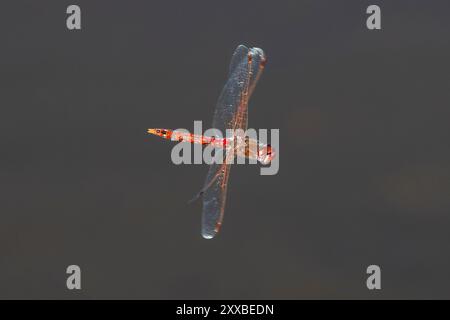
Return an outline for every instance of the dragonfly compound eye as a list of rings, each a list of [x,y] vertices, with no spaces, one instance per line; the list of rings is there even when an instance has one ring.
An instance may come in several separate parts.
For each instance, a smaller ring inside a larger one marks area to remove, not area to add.
[[[266,152],[268,156],[271,156],[272,154],[272,148],[270,144],[268,145],[267,146],[267,151]]]

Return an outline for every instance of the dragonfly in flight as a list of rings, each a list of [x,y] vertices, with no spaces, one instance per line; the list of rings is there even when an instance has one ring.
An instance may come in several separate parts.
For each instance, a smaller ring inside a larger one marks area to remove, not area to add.
[[[275,155],[273,148],[269,145],[248,137],[234,136],[223,138],[217,138],[213,136],[197,135],[175,130],[156,128],[148,129],[148,133],[156,135],[174,141],[180,141],[206,145],[211,145],[215,148],[224,148],[224,162],[211,164],[203,187],[197,196],[203,196],[202,225],[202,236],[207,239],[211,239],[218,233],[222,223],[224,213],[231,158],[238,156],[256,160],[263,164],[269,164]],[[239,45],[232,56],[227,80],[217,102],[213,119],[212,128],[217,129],[223,132],[230,130],[241,130],[245,132],[248,126],[248,102],[262,73],[267,59],[262,49],[258,48],[248,48],[243,45]]]

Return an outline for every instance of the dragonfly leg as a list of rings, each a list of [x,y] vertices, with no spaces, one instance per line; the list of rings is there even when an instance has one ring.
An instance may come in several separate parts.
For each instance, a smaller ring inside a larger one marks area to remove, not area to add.
[[[232,152],[228,153],[223,164],[220,166],[215,175],[208,184],[201,189],[192,199],[188,201],[188,203],[192,203],[194,202],[202,196],[213,184],[222,173],[223,170],[228,163],[234,155],[234,154],[235,153]]]
[[[188,201],[188,203],[192,203],[194,202],[202,196],[206,190],[208,190],[217,179],[219,177],[220,173],[222,170],[222,166],[221,166],[217,173],[211,181],[198,192],[192,199]]]

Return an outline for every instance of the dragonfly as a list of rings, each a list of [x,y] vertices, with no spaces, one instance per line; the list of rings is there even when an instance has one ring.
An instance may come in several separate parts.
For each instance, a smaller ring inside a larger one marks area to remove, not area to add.
[[[194,199],[202,196],[203,200],[202,219],[202,226],[201,230],[202,236],[206,239],[214,238],[219,231],[223,221],[227,191],[232,159],[238,156],[259,161],[263,165],[269,164],[275,156],[275,152],[270,145],[248,137],[237,134],[223,138],[212,136],[198,135],[175,130],[159,128],[150,128],[147,133],[156,135],[169,140],[183,142],[206,145],[210,145],[214,148],[226,150],[223,154],[223,161],[211,164],[202,189]],[[259,48],[249,48],[244,45],[239,45],[235,50],[230,63],[227,80],[217,101],[212,123],[212,128],[225,132],[228,130],[244,132],[248,129],[248,102],[263,71],[267,60],[263,50]]]

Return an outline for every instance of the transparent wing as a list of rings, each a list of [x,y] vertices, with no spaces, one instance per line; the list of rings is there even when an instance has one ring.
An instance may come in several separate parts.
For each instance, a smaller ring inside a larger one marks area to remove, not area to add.
[[[212,164],[209,169],[206,179],[205,184],[213,183],[208,187],[204,193],[203,198],[202,225],[202,236],[207,239],[213,238],[219,230],[221,226],[224,212],[227,189],[227,185],[230,171],[230,164]]]
[[[243,45],[239,45],[236,49],[231,59],[228,78],[217,102],[212,124],[212,127],[221,130],[224,135],[226,129],[236,129],[239,127],[235,120],[241,120],[240,126],[246,126],[240,129],[247,129],[247,103],[262,72],[266,59],[263,51],[258,48],[252,48],[250,49]],[[238,111],[245,114],[245,118],[236,118]]]
[[[226,129],[247,129],[248,117],[247,106],[248,108],[248,100],[251,96],[265,64],[265,57],[263,51],[258,48],[248,49],[245,45],[241,45],[236,48],[231,61],[228,78],[218,100],[214,115],[212,127],[221,130],[222,134],[226,135]],[[213,238],[219,230],[222,223],[225,205],[227,186],[230,170],[230,165],[225,163],[232,159],[224,159],[224,164],[211,164],[204,184],[202,222],[202,234],[204,238]]]

